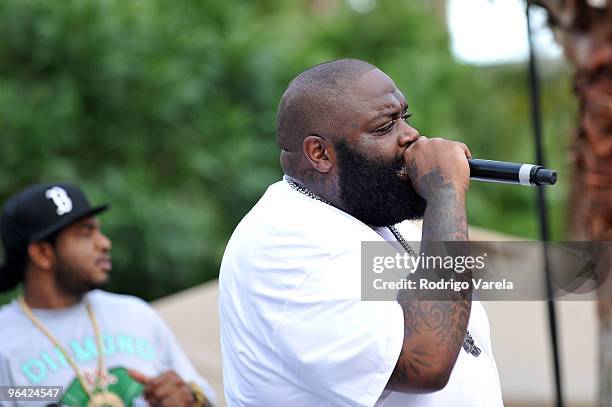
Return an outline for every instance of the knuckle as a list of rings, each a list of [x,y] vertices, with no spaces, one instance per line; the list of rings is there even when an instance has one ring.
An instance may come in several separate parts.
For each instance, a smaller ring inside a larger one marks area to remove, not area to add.
[[[463,143],[457,142],[453,142],[453,146],[456,152],[459,153],[464,153],[465,149],[465,145]]]
[[[411,150],[416,150],[420,149],[425,141],[420,139],[419,139],[413,143],[410,147]],[[410,150],[405,150],[408,151]]]

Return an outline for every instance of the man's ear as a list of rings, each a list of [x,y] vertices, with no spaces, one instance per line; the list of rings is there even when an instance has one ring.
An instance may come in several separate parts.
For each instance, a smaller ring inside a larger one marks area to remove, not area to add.
[[[55,253],[53,248],[51,244],[47,242],[33,242],[28,245],[28,254],[31,262],[37,267],[44,270],[49,270],[54,266],[55,262]]]
[[[312,135],[306,137],[303,142],[303,150],[308,160],[314,168],[321,172],[326,173],[330,171],[333,166],[334,156],[333,147],[329,141],[319,136]]]

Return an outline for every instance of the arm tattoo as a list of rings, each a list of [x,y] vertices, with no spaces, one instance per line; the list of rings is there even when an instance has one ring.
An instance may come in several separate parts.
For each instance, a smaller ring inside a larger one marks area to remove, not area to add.
[[[437,298],[425,290],[404,290],[399,292],[398,299],[404,314],[404,341],[400,356],[389,382],[389,387],[399,389],[418,383],[425,378],[432,367],[443,364],[453,366],[460,350],[467,329],[471,308],[471,293],[446,291]],[[418,180],[418,188],[422,194],[431,197],[428,201],[423,224],[421,251],[425,256],[439,256],[444,245],[435,242],[456,241],[468,241],[468,232],[463,193],[455,190],[452,184],[444,180],[439,170],[435,169],[419,177],[414,159],[410,168]],[[416,270],[411,279],[426,278],[430,281],[444,278],[434,270]],[[453,276],[456,281],[465,280],[471,283],[471,272],[467,271]]]

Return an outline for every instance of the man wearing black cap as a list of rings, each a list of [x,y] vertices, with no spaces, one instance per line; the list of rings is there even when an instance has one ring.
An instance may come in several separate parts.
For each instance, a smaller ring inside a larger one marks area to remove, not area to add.
[[[6,202],[0,221],[0,231],[5,254],[5,263],[0,269],[0,291],[5,292],[23,282],[23,296],[0,309],[0,386],[63,386],[63,391],[58,401],[61,405],[115,406],[152,404],[162,406],[208,406],[214,396],[209,384],[199,376],[178,345],[172,333],[147,303],[137,298],[104,292],[98,289],[108,280],[112,265],[110,254],[111,242],[101,231],[99,221],[95,215],[107,209],[107,205],[91,207],[81,189],[71,184],[40,184],[29,187]],[[13,399],[9,405],[20,405],[21,400]],[[9,400],[0,399],[0,407]]]

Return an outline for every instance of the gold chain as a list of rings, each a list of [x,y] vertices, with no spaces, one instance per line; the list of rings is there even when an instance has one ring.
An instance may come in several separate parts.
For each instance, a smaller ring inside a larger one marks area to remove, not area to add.
[[[24,313],[29,319],[53,344],[58,349],[59,349],[74,371],[80,383],[90,400],[94,399],[94,394],[86,383],[83,375],[80,371],[74,359],[70,356],[66,350],[37,317],[33,313],[31,309],[26,303],[23,297],[19,296],[18,302]],[[98,324],[90,303],[86,301],[86,308],[94,330],[98,354],[98,370],[93,391],[98,390],[102,380],[102,376],[105,369],[101,335]]]

